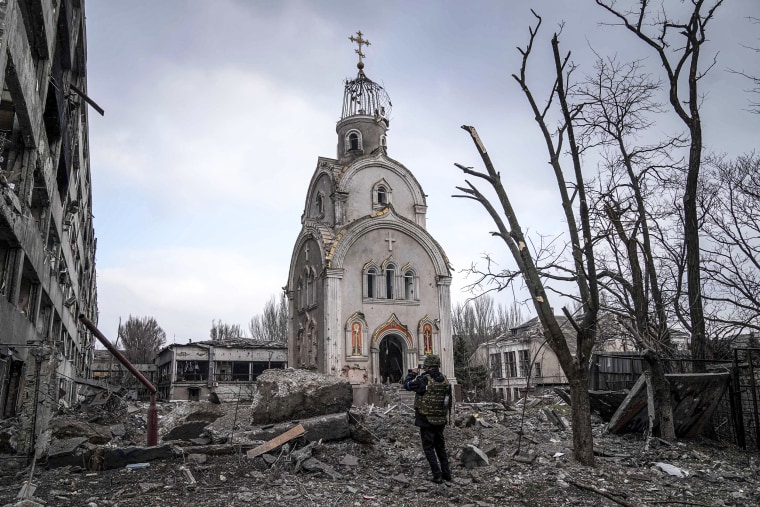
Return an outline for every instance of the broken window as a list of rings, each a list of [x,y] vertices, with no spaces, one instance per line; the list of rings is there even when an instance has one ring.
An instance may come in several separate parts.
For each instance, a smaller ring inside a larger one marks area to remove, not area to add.
[[[353,130],[348,133],[346,140],[346,145],[345,147],[346,151],[358,151],[362,150],[362,142],[361,133],[357,130]]]
[[[208,361],[177,361],[177,373],[176,378],[178,382],[187,381],[203,381],[208,379]]]
[[[506,363],[507,377],[518,377],[517,373],[516,356],[514,351],[504,353],[506,356]]]
[[[490,355],[490,363],[492,375],[497,378],[503,378],[504,374],[502,364],[502,353],[494,353]]]
[[[534,378],[538,378],[542,377],[541,366],[540,362],[535,362],[533,365],[533,376]]]
[[[372,197],[372,205],[374,210],[379,210],[385,208],[392,200],[392,190],[389,184],[384,180],[382,179],[373,185],[371,197]]]
[[[520,377],[527,377],[529,368],[529,351],[525,349],[518,351],[520,364],[519,369],[520,367]]]

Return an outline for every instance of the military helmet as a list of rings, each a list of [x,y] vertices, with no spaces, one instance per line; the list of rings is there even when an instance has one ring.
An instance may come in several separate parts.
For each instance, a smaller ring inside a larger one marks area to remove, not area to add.
[[[425,357],[424,361],[423,366],[427,368],[430,367],[440,367],[441,364],[439,356],[434,354],[430,354]]]

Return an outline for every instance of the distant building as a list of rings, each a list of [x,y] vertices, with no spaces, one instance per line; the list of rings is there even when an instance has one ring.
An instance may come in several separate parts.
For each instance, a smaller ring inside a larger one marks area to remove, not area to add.
[[[96,240],[92,220],[92,195],[88,137],[87,53],[84,0],[36,1],[7,0],[0,6],[0,77],[2,94],[0,100],[0,418],[19,417],[21,428],[19,453],[30,453],[38,436],[44,432],[51,414],[59,404],[76,402],[76,378],[89,379],[93,339],[76,319],[81,313],[97,324],[98,311],[95,269]]]
[[[92,375],[92,379],[102,384],[113,388],[119,387],[127,391],[129,396],[146,400],[150,399],[150,395],[148,389],[124,366],[108,351],[108,350],[96,349],[91,367]],[[155,385],[157,372],[157,367],[155,363],[138,363],[133,365],[145,378]]]
[[[540,320],[536,317],[517,327],[510,329],[509,332],[479,346],[471,359],[474,364],[488,365],[491,375],[492,388],[497,398],[512,401],[521,398],[528,387],[528,378],[530,377],[529,390],[533,392],[560,385],[567,385],[567,379],[562,370],[556,356],[546,342]],[[570,326],[565,316],[555,316],[563,329],[567,330]],[[574,342],[570,341],[568,344],[574,354],[575,351]]]
[[[249,399],[253,393],[253,386],[257,376],[267,369],[287,368],[287,358],[288,350],[286,344],[262,342],[250,339],[239,338],[217,342],[212,340],[185,344],[172,344],[159,351],[156,361],[158,398],[162,400],[186,400],[195,401],[206,400],[211,392],[215,392],[221,399]]]

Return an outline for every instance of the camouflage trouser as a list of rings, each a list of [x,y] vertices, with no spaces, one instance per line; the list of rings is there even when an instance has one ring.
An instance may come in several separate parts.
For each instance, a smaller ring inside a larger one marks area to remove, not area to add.
[[[449,462],[445,447],[444,430],[445,425],[440,426],[420,427],[420,432],[423,450],[426,457],[429,463],[434,477],[440,477],[442,474],[450,476],[450,471]]]

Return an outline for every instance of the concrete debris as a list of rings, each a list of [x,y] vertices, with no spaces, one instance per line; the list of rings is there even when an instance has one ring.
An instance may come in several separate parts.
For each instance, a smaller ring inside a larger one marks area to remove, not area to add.
[[[127,403],[115,407],[121,419],[89,407],[79,420],[109,428],[123,423],[126,435],[119,437],[112,430],[110,443],[95,445],[81,435],[79,445],[51,436],[49,449],[63,448],[80,453],[78,463],[51,469],[47,453],[33,477],[37,488],[29,505],[75,505],[107,507],[164,507],[168,505],[383,505],[394,506],[433,503],[444,505],[608,505],[613,501],[631,505],[666,505],[670,502],[718,505],[760,505],[760,462],[750,455],[711,441],[678,440],[668,445],[654,438],[646,450],[641,436],[606,434],[604,422],[596,418],[593,427],[596,467],[584,467],[574,461],[570,427],[565,432],[547,418],[547,411],[569,420],[569,407],[556,396],[527,397],[519,411],[501,403],[458,403],[452,416],[456,423],[445,430],[454,481],[441,485],[433,485],[410,405],[397,386],[385,386],[383,395],[388,404],[357,407],[328,414],[311,414],[252,427],[250,405],[222,401],[217,417],[204,428],[200,438],[189,440],[172,440],[154,448],[137,447],[134,442],[144,442],[141,403],[130,417]],[[14,468],[15,459],[0,460],[0,505],[16,505],[16,494],[30,476],[23,460]],[[161,404],[163,436],[175,427],[194,422],[191,414],[208,412],[209,402]],[[318,427],[341,427],[332,440],[315,438]],[[249,451],[280,437],[267,452],[244,460]],[[126,470],[126,464],[149,463],[151,468]],[[300,425],[302,433],[282,436]]]
[[[344,466],[356,466],[360,463],[357,457],[350,454],[346,454],[340,461],[339,464],[343,465]]]
[[[196,480],[194,476],[190,470],[185,466],[182,466],[178,468],[185,478],[186,482],[190,485],[194,485],[196,484]]]
[[[459,458],[460,463],[467,469],[486,466],[490,465],[488,456],[480,449],[474,445],[470,444],[460,451]]]
[[[353,390],[347,378],[321,374],[304,370],[287,369],[285,370],[266,370],[257,379],[258,389],[250,409],[250,423],[255,424],[264,424],[329,414],[348,412],[353,402]]]

